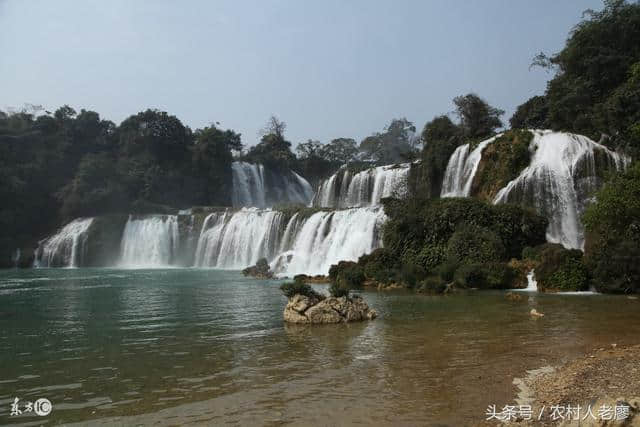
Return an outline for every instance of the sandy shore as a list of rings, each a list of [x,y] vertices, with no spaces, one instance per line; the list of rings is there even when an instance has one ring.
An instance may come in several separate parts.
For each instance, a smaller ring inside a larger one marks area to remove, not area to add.
[[[515,425],[524,426],[545,425],[578,426],[640,426],[640,345],[621,348],[613,344],[608,348],[600,348],[587,355],[571,361],[559,367],[544,367],[528,372],[526,377],[513,380],[519,391],[514,408],[517,415],[507,418],[502,412],[503,420],[494,419],[482,425]],[[526,414],[529,404],[531,408],[531,415]],[[504,407],[497,410],[503,411]]]

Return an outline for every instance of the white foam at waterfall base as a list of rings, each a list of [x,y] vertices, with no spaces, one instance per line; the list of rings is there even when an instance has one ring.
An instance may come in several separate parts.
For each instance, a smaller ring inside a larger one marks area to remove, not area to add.
[[[379,234],[381,226],[386,218],[382,208],[357,208],[330,212],[323,211],[315,213],[305,220],[299,227],[289,251],[285,253],[287,259],[280,258],[273,261],[271,266],[278,266],[276,273],[281,275],[292,276],[299,274],[327,274],[331,265],[343,261],[355,261],[362,255],[370,252],[381,245]]]
[[[177,215],[152,215],[151,216],[137,217],[129,216],[121,238],[121,254],[119,266],[126,268],[150,268],[169,267],[177,256],[179,241],[179,233]]]
[[[469,197],[472,183],[482,156],[482,151],[500,135],[496,136],[480,142],[474,150],[469,154],[470,144],[465,144],[457,147],[449,160],[446,168],[441,191],[441,197]]]
[[[529,149],[532,154],[531,163],[520,174],[497,193],[493,203],[515,203],[532,205],[550,220],[547,232],[547,240],[571,248],[584,249],[584,230],[580,218],[585,206],[587,197],[591,197],[598,188],[597,172],[596,167],[595,152],[599,151],[607,162],[606,167],[614,169],[623,169],[627,159],[584,136],[558,132],[535,130]]]
[[[331,208],[343,208],[373,206],[379,206],[382,198],[389,197],[401,198],[406,196],[408,189],[408,176],[410,169],[410,163],[382,166],[364,170],[353,175],[347,168],[343,168],[321,183],[313,202],[313,206]],[[340,188],[337,188],[338,178],[341,174]]]
[[[34,266],[39,267],[77,267],[81,265],[87,239],[87,232],[93,222],[93,218],[77,218],[66,225],[55,234],[42,242],[36,251]]]

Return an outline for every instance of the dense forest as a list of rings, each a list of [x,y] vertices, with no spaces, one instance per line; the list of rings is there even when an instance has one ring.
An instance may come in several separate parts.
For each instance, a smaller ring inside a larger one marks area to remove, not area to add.
[[[544,244],[545,219],[518,207],[493,207],[480,200],[439,200],[444,172],[452,152],[463,143],[475,144],[505,129],[504,111],[487,103],[482,97],[472,93],[454,97],[455,114],[442,114],[428,121],[420,133],[408,119],[394,119],[384,128],[359,142],[347,136],[323,143],[311,139],[297,144],[295,151],[286,136],[286,124],[275,117],[270,118],[257,145],[245,148],[239,133],[214,124],[194,131],[169,113],[151,109],[132,115],[118,125],[89,110],[77,111],[66,105],[51,113],[35,107],[0,113],[0,249],[0,266],[10,266],[14,249],[31,247],[59,225],[75,217],[110,213],[157,212],[200,205],[231,206],[232,162],[238,160],[295,171],[315,185],[346,163],[379,165],[421,160],[410,176],[410,197],[404,201],[387,200],[384,205],[390,220],[384,231],[385,248],[363,258],[359,264],[346,263],[333,271],[334,279],[356,286],[369,278],[384,282],[395,281],[427,289],[439,289],[454,278],[460,283],[483,283],[488,287],[505,287],[523,278],[518,265],[506,266],[512,258],[524,265],[537,264],[543,287],[583,289],[593,283],[603,289],[606,275],[619,275],[610,286],[612,291],[637,290],[640,212],[634,201],[640,200],[638,165],[633,165],[623,174],[612,177],[586,215],[587,237],[586,254]],[[544,93],[521,104],[508,122],[510,128],[495,146],[506,151],[505,162],[483,171],[486,182],[506,182],[528,162],[528,133],[518,129],[543,128],[583,134],[636,160],[640,154],[640,5],[619,0],[608,0],[601,12],[587,11],[583,20],[571,32],[561,52],[534,56],[532,66],[542,66],[554,72]],[[435,231],[425,225],[440,221],[443,225]]]

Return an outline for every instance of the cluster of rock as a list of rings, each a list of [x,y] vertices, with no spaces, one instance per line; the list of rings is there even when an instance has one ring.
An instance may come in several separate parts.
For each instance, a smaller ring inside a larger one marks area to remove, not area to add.
[[[306,324],[331,324],[367,320],[373,320],[377,315],[376,311],[370,308],[366,302],[358,295],[349,296],[320,298],[307,296],[296,293],[293,297],[289,298],[288,302],[284,310],[284,320],[289,323]]]
[[[268,262],[266,258],[262,258],[257,261],[256,265],[245,268],[242,272],[244,276],[253,277],[259,279],[270,279],[274,278],[274,274],[271,270]]]

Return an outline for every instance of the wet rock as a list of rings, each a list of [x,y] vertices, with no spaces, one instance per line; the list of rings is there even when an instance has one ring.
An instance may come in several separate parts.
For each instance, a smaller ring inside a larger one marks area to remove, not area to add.
[[[284,322],[294,323],[331,324],[367,320],[372,320],[378,315],[360,296],[342,297],[329,297],[321,300],[297,294],[290,298],[284,311]]]
[[[259,279],[270,279],[274,278],[274,274],[270,269],[268,262],[266,258],[262,258],[257,261],[256,265],[246,268],[242,272],[244,276],[253,277]]]
[[[542,313],[536,311],[538,310],[535,309],[531,309],[530,314],[533,317],[542,317],[545,315]]]

